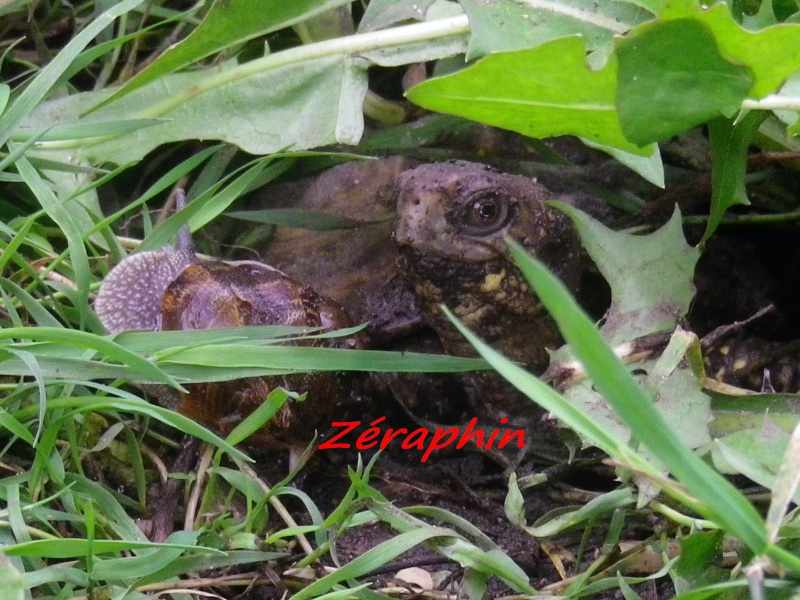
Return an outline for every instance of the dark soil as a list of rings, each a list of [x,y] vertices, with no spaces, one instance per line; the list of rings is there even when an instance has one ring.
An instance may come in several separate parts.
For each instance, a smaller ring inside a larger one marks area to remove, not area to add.
[[[571,457],[551,424],[532,424],[526,438],[543,442],[526,455],[499,454],[487,455],[472,451],[441,451],[423,463],[419,452],[404,451],[392,446],[378,459],[369,483],[397,507],[432,506],[453,512],[484,532],[525,571],[535,589],[551,594],[564,593],[568,580],[602,558],[609,523],[595,523],[589,532],[581,529],[550,539],[536,539],[507,519],[504,506],[511,469],[519,476],[542,472],[549,476],[546,482],[523,491],[528,524],[564,506],[582,505],[598,495],[617,488],[616,472],[591,450]],[[696,276],[697,296],[688,320],[691,328],[700,335],[711,334],[707,349],[712,371],[727,382],[759,390],[764,383],[764,368],[778,374],[771,379],[784,392],[797,392],[798,352],[796,341],[800,335],[800,310],[796,304],[800,240],[795,222],[769,227],[724,224],[706,248]],[[362,381],[359,393],[366,401],[351,408],[353,418],[367,424],[379,416],[388,416],[381,428],[415,426],[408,413],[435,423],[459,423],[466,414],[456,381],[403,383],[404,389],[414,388],[414,402],[402,409],[386,390],[393,384],[377,384]],[[358,465],[356,450],[319,451],[293,484],[310,495],[324,515],[334,511],[351,484],[346,469]],[[634,189],[655,208],[669,196],[593,152],[579,151],[583,181],[577,194],[594,184],[615,191]],[[428,547],[416,547],[368,577],[374,588],[405,583],[392,579],[397,570],[417,566],[434,573],[449,572],[439,591],[456,590],[463,574],[463,568]],[[378,522],[345,531],[336,540],[336,555],[344,564],[398,533]],[[680,200],[685,214],[703,213],[708,203],[707,173],[689,168],[678,160],[667,170],[676,185],[688,190]],[[620,539],[629,542],[652,541],[672,525],[642,510],[628,515]],[[491,155],[494,162],[525,173],[538,158],[523,150],[517,137],[491,132],[491,143],[514,151]],[[608,302],[608,290],[589,268],[584,280],[590,282],[588,294],[584,286],[583,302],[599,318]],[[647,600],[658,600],[675,595],[669,578],[636,585],[635,590]],[[263,455],[258,467],[268,481],[280,481],[287,471],[285,456]],[[480,154],[481,140],[449,140],[440,147],[444,157]],[[576,172],[552,169],[539,176],[555,189],[567,189]],[[611,207],[597,215],[620,227],[633,225],[632,217]],[[496,598],[513,593],[501,580],[492,579],[489,597]],[[784,177],[781,168],[772,166],[786,196],[794,193],[794,181]],[[667,219],[671,211],[653,209],[643,214],[656,226]],[[252,589],[247,598],[280,597],[270,586]],[[286,502],[301,523],[308,517],[302,504],[290,498]],[[574,146],[571,140],[557,140],[553,146],[568,154]],[[653,574],[657,567],[635,567],[630,572],[638,576]],[[686,229],[687,237],[696,242],[703,229]],[[731,365],[741,357],[751,367],[735,370]],[[378,340],[386,346],[403,349],[405,342]],[[617,589],[599,594],[601,598],[622,597]],[[384,191],[392,181],[369,180]],[[614,564],[616,549],[603,564]],[[395,160],[388,171],[408,163]],[[701,135],[694,148],[706,149]],[[342,283],[327,273],[331,286]],[[328,254],[325,269],[335,269]],[[476,126],[479,139],[488,130]],[[314,251],[306,248],[300,254],[309,255]],[[424,149],[414,154],[425,159]],[[753,200],[762,199],[757,189]],[[293,558],[302,558],[298,548]]]

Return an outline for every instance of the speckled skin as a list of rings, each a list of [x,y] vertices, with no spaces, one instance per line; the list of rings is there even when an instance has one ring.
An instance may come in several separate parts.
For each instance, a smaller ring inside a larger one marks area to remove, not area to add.
[[[447,306],[474,332],[509,358],[521,362],[536,373],[545,370],[549,359],[546,349],[559,346],[560,338],[557,328],[512,261],[503,238],[506,234],[516,239],[564,281],[573,292],[577,290],[580,274],[579,239],[568,217],[542,203],[556,196],[530,178],[499,173],[483,165],[458,161],[446,163],[424,165],[403,173],[398,183],[398,216],[395,238],[402,256],[401,266],[421,301],[426,321],[436,330],[448,353],[473,357],[474,349],[454,328],[440,310],[441,303]]]
[[[263,325],[321,327],[328,330],[350,327],[350,320],[337,304],[271,267],[258,262],[246,261],[231,263],[198,260],[191,248],[169,248],[133,255],[118,265],[104,281],[95,304],[95,309],[102,323],[112,333],[131,329],[184,330]],[[183,395],[163,386],[147,386],[161,403],[224,433],[228,432],[261,404],[271,390],[279,386],[299,393],[308,392],[309,401],[300,402],[288,401],[267,427],[250,438],[250,443],[264,447],[283,447],[307,441],[316,429],[327,429],[339,405],[349,399],[349,392],[340,375],[327,373],[310,373],[279,377],[256,377],[217,383],[187,384],[188,394]],[[358,337],[334,339],[316,343],[345,348],[361,347]]]

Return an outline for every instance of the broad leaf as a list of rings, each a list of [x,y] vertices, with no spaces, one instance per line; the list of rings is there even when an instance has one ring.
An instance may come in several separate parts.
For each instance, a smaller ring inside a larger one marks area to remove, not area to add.
[[[761,427],[741,430],[717,440],[712,453],[716,468],[725,473],[735,473],[744,475],[756,483],[768,489],[773,489],[782,458],[788,446],[790,435],[770,422],[767,418]]]
[[[571,217],[579,232],[584,246],[611,287],[612,301],[601,330],[604,336],[612,345],[630,341],[647,334],[673,329],[688,310],[694,295],[693,274],[701,251],[688,245],[683,235],[680,214],[677,210],[666,225],[650,235],[638,236],[612,230],[570,205],[554,202],[553,204]]]
[[[269,154],[290,146],[299,149],[335,143],[356,143],[360,138],[363,126],[361,106],[366,89],[366,73],[340,54],[291,65],[255,72],[242,72],[243,66],[225,65],[219,69],[167,76],[81,118],[81,114],[109,94],[109,90],[74,95],[44,103],[27,119],[26,126],[40,128],[57,123],[85,123],[126,120],[148,112],[165,117],[164,121],[147,129],[107,140],[97,139],[93,145],[84,141],[79,152],[89,160],[114,162],[120,164],[137,160],[160,144],[187,139],[218,139],[232,143],[253,154]]]
[[[281,0],[214,0],[200,25],[195,28],[187,38],[172,46],[156,60],[100,104],[110,102],[199,60],[224,49],[279,29],[284,28],[320,12],[350,2],[350,0],[295,0],[288,2]]]
[[[709,423],[713,418],[710,408],[710,400],[703,392],[699,383],[688,368],[677,368],[671,372],[667,378],[658,382],[655,405],[665,421],[688,448],[701,448],[712,441],[709,432]],[[564,391],[565,397],[588,415],[606,431],[615,437],[630,443],[635,440],[630,430],[620,419],[614,410],[593,387],[591,381],[584,381]],[[657,360],[649,360],[632,365],[638,379],[643,385],[658,367]]]
[[[428,109],[457,115],[538,138],[562,135],[578,135],[597,143],[615,147],[637,154],[650,154],[650,149],[642,149],[628,141],[623,134],[616,111],[617,63],[613,54],[602,71],[592,71],[587,64],[585,46],[579,37],[571,37],[552,41],[532,49],[488,55],[470,67],[451,75],[429,80],[414,87],[406,94],[410,100]]]
[[[720,531],[705,532],[699,531],[692,534],[685,538],[680,540],[681,554],[675,566],[672,576],[678,595],[700,587],[730,580],[730,572],[719,567],[722,556],[722,548],[724,533]]]
[[[436,0],[371,0],[368,5],[359,24],[359,32],[365,32],[379,30],[400,23],[408,21],[419,21],[423,19],[428,9]]]
[[[695,19],[650,23],[619,39],[616,45],[619,63],[619,78],[617,93],[619,116],[625,136],[633,142],[642,145],[663,140],[722,115],[731,115],[737,110],[753,84],[753,79],[747,68],[732,64],[721,56],[711,32]]]
[[[719,522],[757,553],[767,552],[772,556],[778,556],[782,562],[792,559],[768,544],[765,528],[760,516],[753,506],[739,491],[692,452],[666,422],[654,404],[652,396],[642,389],[593,326],[590,319],[577,305],[561,282],[534,259],[515,240],[507,239],[513,257],[527,279],[554,319],[599,392],[613,407],[622,420],[634,431],[643,432],[640,442],[686,487],[686,491],[697,499],[696,509]]]
[[[583,143],[590,147],[595,148],[607,153],[654,185],[665,188],[664,169],[659,148],[656,144],[649,146],[650,152],[650,156],[643,156],[615,148],[592,142],[586,139],[582,139]]]
[[[558,2],[538,3],[517,2],[513,0],[461,0],[461,4],[467,13],[473,31],[467,54],[467,61],[490,53],[530,48],[551,40],[576,34],[581,35],[587,49],[591,51],[611,41],[614,35],[622,35],[635,26],[652,18],[652,14],[632,4],[613,0],[598,2],[594,0],[562,0]]]
[[[748,149],[760,125],[768,115],[765,111],[756,111],[747,115],[736,123],[724,118],[715,119],[709,123],[709,132],[713,162],[712,171],[712,201],[708,224],[702,241],[707,240],[717,228],[725,212],[731,207],[738,204],[749,205],[745,184]]]
[[[698,2],[685,2],[676,0],[669,3],[660,16],[663,19],[681,19],[690,18],[699,20],[712,34],[719,52],[729,62],[747,67],[754,80],[753,86],[749,93],[751,97],[760,98],[776,91],[788,76],[800,69],[800,24],[783,24],[769,27],[758,32],[752,32],[742,28],[732,17],[727,3],[717,3],[709,7],[704,7]],[[700,58],[696,49],[692,48],[691,55]]]

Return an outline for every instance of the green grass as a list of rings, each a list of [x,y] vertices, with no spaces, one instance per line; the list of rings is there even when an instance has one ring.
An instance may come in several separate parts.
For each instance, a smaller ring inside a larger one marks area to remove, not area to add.
[[[363,159],[377,146],[391,155],[437,143],[441,127],[468,128],[457,118],[379,129],[345,154],[329,150],[362,141],[364,96],[372,120],[391,124],[418,110],[400,101],[382,101],[368,85],[367,69],[439,61],[443,70],[454,70],[453,55],[488,56],[451,76],[429,81],[409,95],[420,104],[537,136],[568,133],[588,138],[651,181],[663,181],[656,124],[670,134],[711,123],[714,192],[707,237],[712,235],[727,207],[747,201],[744,178],[748,146],[769,133],[780,150],[795,150],[797,98],[789,88],[763,104],[798,67],[796,9],[763,5],[757,16],[721,6],[702,12],[691,3],[601,3],[592,11],[559,11],[557,28],[530,30],[515,3],[446,3],[427,21],[408,23],[415,13],[408,2],[371,1],[356,33],[345,20],[325,20],[325,11],[350,6],[335,0],[277,3],[268,11],[252,0],[227,0],[179,13],[167,2],[85,2],[74,4],[20,0],[0,6],[2,30],[29,38],[3,47],[0,92],[0,588],[2,599],[145,598],[161,592],[183,600],[217,585],[243,592],[268,566],[296,598],[383,598],[370,575],[422,545],[462,568],[461,593],[481,599],[496,578],[516,597],[559,595],[577,599],[616,589],[631,600],[637,583],[668,576],[683,599],[780,590],[795,594],[800,571],[795,509],[800,468],[797,431],[784,435],[777,467],[733,435],[697,449],[658,408],[665,393],[656,377],[636,378],[554,277],[511,240],[509,251],[556,321],[594,389],[621,427],[609,429],[567,391],[562,394],[494,351],[460,325],[483,359],[291,346],[286,341],[332,335],[289,328],[242,328],[207,331],[105,334],[90,305],[105,274],[129,252],[161,248],[186,224],[213,241],[235,220],[323,229],[352,227],[352,222],[313,212],[238,211],[236,201],[300,166],[311,171],[342,160]],[[546,474],[508,470],[507,519],[537,540],[583,535],[576,567],[541,589],[503,549],[505,540],[492,539],[464,517],[436,506],[399,507],[370,482],[374,463],[350,465],[347,492],[327,515],[297,483],[307,456],[281,482],[267,482],[245,443],[290,397],[279,390],[226,438],[145,398],[143,383],[171,386],[309,371],[456,372],[491,367],[580,436],[580,444],[597,446],[617,470],[618,487],[586,502],[526,520],[526,490],[546,483]],[[185,434],[204,441],[199,469],[184,475],[186,526],[163,543],[152,543],[139,527],[151,512],[147,492],[169,468]],[[698,69],[686,67],[687,49],[677,47],[643,67],[635,44],[657,49],[698,32],[715,54],[705,67],[721,79],[735,65],[737,84],[687,98]],[[350,561],[341,561],[336,542],[376,521],[386,524],[393,536]],[[643,577],[626,574],[627,562],[678,539],[684,554]],[[669,525],[621,553],[624,527],[655,515]],[[764,486],[768,502],[758,506],[719,471],[722,462]],[[695,346],[678,330],[668,355],[646,368],[673,372]],[[158,211],[176,186],[186,187],[189,206],[170,217]],[[543,78],[548,103],[517,82],[522,71]],[[721,569],[717,553],[722,542],[736,548],[737,567]],[[586,46],[610,60],[587,70]],[[644,97],[634,81],[646,67],[650,92]],[[788,23],[751,36],[742,27],[774,25]],[[732,118],[741,106],[754,110],[743,120]],[[676,72],[674,90],[658,87]],[[613,41],[613,35],[628,31],[627,42]],[[496,97],[475,96],[488,85]],[[660,259],[677,265],[677,251]],[[224,246],[203,248],[222,257]],[[668,100],[654,107],[655,91]],[[636,141],[624,136],[635,125]],[[585,37],[556,40],[581,31]],[[515,26],[510,36],[499,23]]]

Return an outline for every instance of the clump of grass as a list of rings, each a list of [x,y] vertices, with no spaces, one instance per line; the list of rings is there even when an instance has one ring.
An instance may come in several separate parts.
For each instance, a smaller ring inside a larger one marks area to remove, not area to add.
[[[129,332],[107,337],[91,308],[91,300],[106,272],[129,252],[167,245],[185,223],[196,231],[229,215],[271,224],[298,224],[322,229],[352,224],[319,216],[267,211],[246,215],[230,210],[236,200],[286,173],[299,159],[329,160],[363,157],[314,150],[333,143],[358,143],[364,128],[362,106],[374,120],[392,125],[412,114],[407,105],[379,98],[367,86],[367,68],[435,61],[465,52],[471,59],[494,53],[471,69],[412,93],[420,102],[440,105],[442,96],[485,84],[493,65],[509,60],[525,71],[548,64],[551,38],[581,32],[564,45],[551,76],[586,87],[585,41],[636,72],[632,45],[616,44],[611,37],[626,32],[644,44],[659,26],[718,36],[706,56],[720,59],[701,74],[728,69],[718,47],[736,54],[736,84],[720,99],[713,89],[698,101],[715,110],[673,107],[648,119],[674,133],[710,119],[715,162],[713,214],[707,237],[733,202],[744,202],[744,163],[748,146],[766,116],[763,129],[788,139],[791,115],[766,115],[770,108],[797,109],[797,99],[781,91],[770,103],[735,95],[753,77],[760,94],[796,67],[790,56],[765,69],[769,52],[752,52],[751,74],[740,72],[738,62],[749,58],[730,43],[755,16],[648,2],[594,6],[599,14],[565,5],[564,31],[517,29],[508,36],[498,24],[528,23],[530,8],[501,3],[437,3],[425,21],[406,3],[370,2],[355,32],[347,1],[273,2],[269,10],[251,0],[210,3],[176,10],[174,2],[58,3],[7,2],[0,8],[0,24],[8,32],[23,32],[29,37],[3,44],[0,85],[0,598],[142,598],[164,593],[185,599],[209,588],[242,591],[253,585],[282,586],[297,598],[384,597],[390,590],[369,590],[368,575],[387,566],[405,551],[422,543],[464,568],[460,593],[470,598],[484,597],[492,576],[519,595],[545,593],[579,597],[619,588],[626,598],[637,597],[630,585],[668,575],[686,597],[706,597],[749,585],[755,597],[766,589],[793,589],[799,570],[795,512],[786,512],[797,493],[798,451],[794,431],[777,473],[722,445],[720,451],[730,463],[771,490],[766,516],[756,511],[746,496],[685,445],[652,405],[652,391],[639,386],[557,282],[516,246],[511,253],[556,320],[596,388],[625,422],[634,441],[600,428],[592,417],[464,331],[484,358],[518,388],[602,450],[617,468],[621,484],[592,501],[527,524],[522,490],[537,477],[510,477],[505,511],[513,522],[539,539],[583,528],[585,541],[598,523],[608,520],[605,539],[596,560],[577,560],[575,572],[537,593],[525,573],[494,541],[458,515],[433,506],[398,508],[369,483],[373,463],[348,471],[350,486],[335,510],[326,515],[294,484],[298,471],[270,485],[253,466],[244,442],[289,396],[280,390],[225,440],[191,420],[147,401],[139,385],[156,383],[176,388],[194,382],[322,370],[454,372],[486,367],[486,361],[388,352],[295,347],[283,343],[289,338],[320,333],[271,327],[188,332]],[[620,122],[597,128],[591,119],[578,118],[602,102],[553,100],[554,118],[523,118],[519,107],[542,105],[516,96],[526,90],[492,85],[513,108],[485,114],[481,100],[468,101],[457,110],[475,119],[494,122],[535,135],[568,132],[604,140],[605,150],[655,183],[663,183],[663,167],[654,144],[643,149],[624,138]],[[185,526],[162,543],[152,543],[143,531],[154,508],[147,490],[167,482],[170,458],[180,451],[184,434],[204,441],[199,467],[174,476],[183,486]],[[464,120],[442,118],[424,127],[400,126],[368,138],[360,150],[381,149],[394,154],[431,142],[449,127],[468,128]],[[667,540],[656,535],[622,551],[624,524],[649,510],[674,523],[669,535],[681,541],[683,558],[669,556]],[[343,565],[337,554],[337,540],[346,532],[378,520],[388,525],[394,536]],[[618,90],[627,103],[620,110],[612,97],[602,114],[647,121],[648,106],[634,102],[636,76],[591,89]],[[152,216],[175,186],[187,186],[189,207],[159,222]],[[656,548],[664,566],[645,576],[623,576],[631,560]],[[766,48],[794,47],[796,24],[757,35]],[[734,548],[737,564],[733,569],[719,570],[719,546]],[[762,112],[738,121],[726,119],[739,104]],[[300,525],[281,501],[292,496],[303,515]],[[758,12],[759,23],[778,23],[771,9]],[[135,222],[136,237],[120,235],[124,223]],[[637,143],[656,142],[637,129]],[[622,197],[627,206],[641,207],[638,198]],[[338,567],[315,571],[323,560]]]

